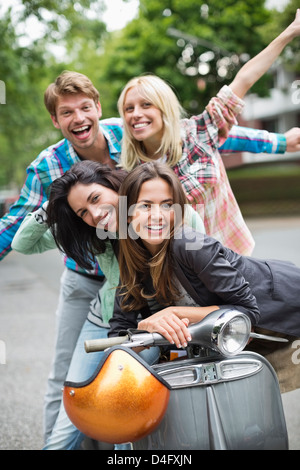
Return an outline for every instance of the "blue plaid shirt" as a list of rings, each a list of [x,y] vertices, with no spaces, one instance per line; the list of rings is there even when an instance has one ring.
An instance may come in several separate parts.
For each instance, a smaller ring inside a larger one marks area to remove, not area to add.
[[[76,163],[81,160],[80,159],[70,142],[66,138],[42,151],[39,155],[27,168],[27,177],[20,194],[19,198],[9,211],[0,221],[0,260],[11,250],[11,243],[14,236],[24,218],[29,212],[33,212],[43,204],[48,198],[49,187],[54,180],[60,177]],[[99,122],[100,127],[107,141],[111,158],[118,163],[121,149],[122,129],[122,123],[120,118],[111,118]],[[71,259],[64,256],[65,265],[69,268],[81,272],[85,272]],[[96,274],[103,275],[98,263],[90,274]]]
[[[16,232],[27,213],[35,211],[48,197],[48,189],[53,181],[64,174],[75,163],[80,160],[71,143],[66,138],[44,150],[40,154],[27,168],[27,177],[20,194],[19,198],[7,214],[0,219],[0,261],[11,251],[11,243]],[[233,126],[225,143],[219,148],[219,152],[224,154],[241,151],[246,151],[256,153],[264,152],[271,153],[284,153],[286,146],[284,135],[270,133],[263,131]],[[119,117],[99,121],[100,127],[108,143],[111,158],[118,162],[120,155],[123,130],[122,121]],[[74,261],[65,257],[65,264],[70,269],[84,272]],[[97,264],[92,274],[103,274]]]
[[[263,153],[274,154],[281,154],[286,152],[286,137],[282,134],[271,133],[265,130],[254,129],[246,127],[237,126],[233,126],[227,139],[219,150],[223,155],[227,153],[229,154],[237,152]]]

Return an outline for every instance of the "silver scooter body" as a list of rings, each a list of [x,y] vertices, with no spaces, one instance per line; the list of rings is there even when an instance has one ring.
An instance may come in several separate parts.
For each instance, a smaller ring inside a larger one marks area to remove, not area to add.
[[[235,310],[229,308],[215,311],[208,315],[200,322],[189,327],[191,338],[188,348],[189,358],[152,365],[153,370],[167,382],[171,388],[169,403],[164,416],[157,428],[141,440],[132,443],[133,450],[284,450],[288,449],[288,436],[278,380],[275,371],[267,360],[257,353],[242,351],[252,336],[274,341],[287,341],[280,338],[269,337],[252,333],[250,321],[247,316]],[[86,342],[85,347],[88,352],[105,349],[119,344],[131,348],[138,347],[163,346],[170,344],[158,333],[130,332],[124,337]]]
[[[133,448],[139,450],[193,450],[197,449],[206,450],[281,450],[288,449],[288,437],[280,392],[276,375],[273,369],[265,358],[255,353],[242,352],[233,358],[224,357],[188,359],[153,366],[154,370],[166,380],[172,388],[168,408],[164,417],[158,428],[144,439],[133,443]]]

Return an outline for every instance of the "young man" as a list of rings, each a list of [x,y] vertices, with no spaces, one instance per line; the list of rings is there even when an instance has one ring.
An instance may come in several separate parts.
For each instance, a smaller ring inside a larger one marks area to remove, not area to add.
[[[54,180],[62,175],[76,162],[87,159],[97,161],[113,167],[119,161],[123,131],[121,118],[100,120],[102,114],[98,91],[86,76],[75,72],[63,72],[45,91],[45,103],[54,126],[61,131],[64,138],[41,152],[38,157],[27,167],[27,177],[17,201],[0,221],[0,260],[11,251],[11,242],[24,217],[42,206],[48,198],[49,187]],[[104,281],[104,276],[97,264],[93,271],[87,272],[82,269],[72,260],[64,257],[65,268],[62,278],[57,313],[57,328],[56,347],[45,400],[45,441],[51,432],[59,410],[61,399],[61,388],[64,382],[79,334],[90,308],[90,302],[95,298]],[[233,151],[242,151],[276,153],[283,153],[287,150],[295,151],[300,149],[300,129],[296,128],[283,135],[236,127],[232,129],[231,135],[220,150],[227,154]]]
[[[56,79],[55,83],[50,84],[45,93],[45,103],[55,127],[60,129],[64,138],[41,152],[39,156],[27,167],[27,177],[18,200],[6,215],[0,220],[0,253],[2,258],[11,250],[11,242],[20,224],[28,212],[32,212],[41,206],[48,198],[49,187],[54,180],[62,175],[75,163],[84,159],[94,160],[113,166],[118,162],[120,153],[120,145],[122,134],[121,119],[109,119],[98,122],[102,115],[98,92],[88,78],[81,74],[73,72],[65,72]],[[80,268],[72,260],[65,257],[64,262],[66,268],[63,272],[57,314],[57,328],[56,351],[48,383],[48,388],[45,400],[45,437],[50,433],[55,422],[61,401],[61,388],[64,381],[78,336],[89,310],[90,301],[94,298],[104,282],[104,277],[98,265],[89,274]]]

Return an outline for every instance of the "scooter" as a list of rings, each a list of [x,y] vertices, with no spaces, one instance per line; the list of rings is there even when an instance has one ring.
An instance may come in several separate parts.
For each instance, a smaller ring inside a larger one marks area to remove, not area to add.
[[[198,323],[192,324],[189,328],[191,339],[185,351],[187,357],[171,361],[164,361],[152,366],[144,362],[132,349],[136,348],[157,346],[169,349],[170,343],[160,334],[128,330],[124,336],[85,342],[85,348],[88,353],[101,350],[105,351],[104,357],[93,376],[84,383],[65,383],[63,397],[66,411],[77,428],[94,439],[112,443],[131,441],[133,450],[257,450],[288,450],[288,438],[279,385],[275,371],[266,359],[257,353],[242,351],[252,338],[262,338],[268,341],[287,341],[282,338],[260,335],[252,332],[249,318],[245,314],[230,308],[224,308],[211,313]]]

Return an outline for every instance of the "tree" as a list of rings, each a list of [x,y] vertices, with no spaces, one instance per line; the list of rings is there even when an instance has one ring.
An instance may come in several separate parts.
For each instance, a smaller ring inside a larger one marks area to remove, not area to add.
[[[37,46],[30,49],[19,46],[18,39],[11,21],[10,11],[0,21],[0,33],[2,40],[2,46],[0,51],[1,79],[5,84],[6,102],[0,109],[0,145],[1,151],[0,184],[4,185],[11,181],[17,181],[19,170],[31,149],[35,146],[37,135],[35,131],[39,126],[41,120],[37,111],[40,106],[39,88],[38,83],[43,76],[44,60],[41,52]]]
[[[87,46],[96,51],[106,30],[105,25],[94,17],[104,8],[102,0],[93,1],[83,0],[78,4],[70,0],[24,0],[19,2],[22,8],[15,12],[11,7],[0,20],[0,35],[1,39],[0,60],[0,81],[5,84],[6,103],[0,105],[0,186],[6,186],[13,182],[21,186],[25,178],[24,170],[29,163],[34,160],[41,150],[59,139],[61,135],[52,125],[43,102],[44,92],[49,83],[53,81],[60,72],[68,67],[73,60],[79,62],[79,56],[87,56],[83,52]],[[28,19],[36,18],[43,27],[43,33],[39,39],[29,41],[27,35]],[[55,45],[63,46],[66,55],[57,59],[51,47]],[[21,35],[16,32],[18,24],[25,25],[25,30]],[[90,18],[90,7],[93,8],[94,18]],[[27,43],[23,45],[25,38]]]
[[[158,0],[140,0],[139,17],[128,24],[121,32],[117,32],[106,45],[103,56],[102,68],[99,72],[99,82],[110,83],[109,103],[115,103],[122,87],[131,77],[144,73],[155,73],[168,81],[177,92],[180,100],[186,110],[191,113],[202,111],[211,96],[219,90],[222,85],[229,82],[242,64],[266,45],[259,28],[270,20],[270,13],[264,6],[264,0],[250,0],[246,2],[231,0],[213,0],[207,4],[200,4],[198,0],[169,0],[162,2]],[[262,93],[268,91],[263,79],[256,89]],[[116,113],[116,105],[105,109],[110,113]]]

